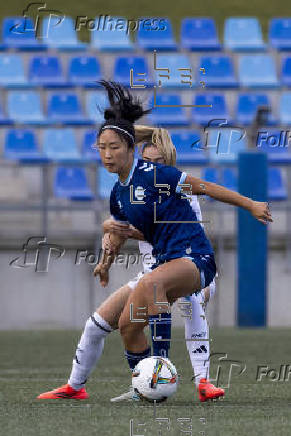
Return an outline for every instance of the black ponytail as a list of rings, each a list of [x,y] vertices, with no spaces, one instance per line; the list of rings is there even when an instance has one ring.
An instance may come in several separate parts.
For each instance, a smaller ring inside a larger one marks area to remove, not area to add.
[[[133,96],[129,91],[118,83],[110,81],[101,80],[99,83],[106,89],[110,105],[111,106],[104,111],[104,117],[105,121],[101,126],[98,133],[98,137],[107,126],[115,130],[118,135],[125,139],[130,147],[133,147],[135,140],[134,122],[141,118],[145,114],[149,113],[152,109],[144,110],[142,105],[138,98]]]

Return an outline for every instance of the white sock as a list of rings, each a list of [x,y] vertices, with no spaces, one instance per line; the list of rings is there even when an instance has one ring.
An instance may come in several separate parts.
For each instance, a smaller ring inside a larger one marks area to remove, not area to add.
[[[213,298],[216,291],[216,289],[215,278],[209,285],[209,301]],[[201,292],[202,297],[204,304],[205,302],[205,290],[204,288]]]
[[[77,348],[75,357],[73,360],[73,364],[71,374],[67,383],[72,387],[77,390],[84,386],[89,376],[95,367],[102,354],[104,346],[104,339],[113,329],[96,311],[87,321],[84,330]]]
[[[215,278],[210,284],[209,286],[210,290],[210,297],[209,299],[213,298],[216,290]]]
[[[191,340],[185,341],[191,362],[195,378],[195,383],[197,387],[201,378],[209,378],[209,357],[210,353],[209,334],[209,329],[204,310],[202,305],[203,301],[203,297],[200,293],[196,295],[194,294],[189,297],[192,304],[192,319],[185,317],[185,338]],[[184,301],[189,301],[188,299]]]

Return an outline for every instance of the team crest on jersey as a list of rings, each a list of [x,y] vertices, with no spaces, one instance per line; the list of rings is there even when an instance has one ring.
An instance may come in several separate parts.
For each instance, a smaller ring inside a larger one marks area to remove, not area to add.
[[[146,195],[145,193],[145,189],[141,186],[137,186],[134,191],[134,194],[138,201],[142,201]]]

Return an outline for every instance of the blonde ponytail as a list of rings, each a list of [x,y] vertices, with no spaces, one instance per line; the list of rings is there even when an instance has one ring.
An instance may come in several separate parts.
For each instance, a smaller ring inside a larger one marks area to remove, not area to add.
[[[164,158],[166,165],[172,166],[176,166],[176,150],[169,133],[167,129],[161,128],[156,128],[148,126],[142,125],[134,125],[135,130],[136,142],[141,144],[145,142],[156,146],[158,150]]]

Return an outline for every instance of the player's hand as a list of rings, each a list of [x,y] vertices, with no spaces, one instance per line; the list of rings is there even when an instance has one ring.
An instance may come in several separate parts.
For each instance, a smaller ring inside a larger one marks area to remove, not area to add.
[[[273,221],[269,207],[268,203],[264,202],[252,201],[251,207],[250,210],[251,213],[257,220],[266,225],[269,222],[273,222]]]
[[[106,233],[110,232],[119,234],[120,236],[128,238],[130,236],[131,230],[130,225],[127,223],[123,223],[119,221],[117,221],[113,219],[107,219],[103,224],[103,229],[104,233]]]
[[[109,279],[109,271],[104,264],[99,263],[95,268],[93,273],[96,278],[99,274],[100,282],[101,286],[104,287],[108,285]]]
[[[135,228],[134,226],[130,225],[130,229],[129,238],[131,238],[141,240],[145,240],[145,238],[142,232]]]
[[[110,235],[109,233],[105,233],[102,238],[102,249],[110,253],[112,253],[114,252],[116,247],[115,246],[113,242],[110,237]]]

